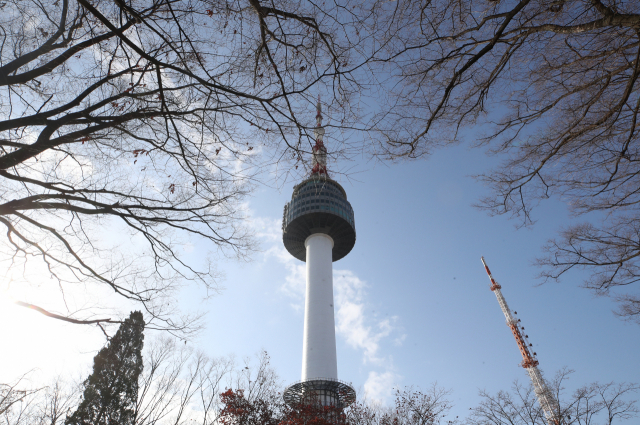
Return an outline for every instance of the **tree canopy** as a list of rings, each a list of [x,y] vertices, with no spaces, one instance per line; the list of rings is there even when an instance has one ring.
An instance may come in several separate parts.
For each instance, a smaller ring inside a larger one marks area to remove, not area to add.
[[[640,107],[640,5],[636,2],[612,0],[539,0],[404,1],[376,3],[380,38],[388,41],[378,58],[389,71],[395,105],[384,118],[388,125],[381,138],[381,155],[392,158],[417,158],[440,146],[468,139],[504,160],[500,166],[479,177],[493,190],[479,205],[492,214],[507,214],[518,218],[523,226],[534,224],[532,210],[540,201],[555,196],[566,202],[574,216],[584,216],[588,223],[568,227],[546,246],[547,255],[539,261],[545,278],[556,279],[574,268],[587,268],[591,276],[584,285],[599,294],[613,293],[622,302],[619,314],[631,319],[640,319],[640,297],[637,284],[640,273],[639,201],[640,185],[638,118]],[[614,290],[618,287],[634,288],[627,294]]]
[[[64,292],[81,284],[104,288],[142,307],[150,326],[188,334],[196,318],[176,315],[174,291],[181,284],[196,282],[212,293],[217,290],[217,273],[211,264],[194,264],[185,259],[181,246],[190,241],[208,244],[216,254],[245,257],[254,247],[240,207],[256,176],[265,168],[283,175],[293,174],[312,148],[313,103],[323,93],[322,103],[331,110],[331,134],[338,139],[330,153],[350,157],[356,150],[387,159],[419,158],[441,146],[469,139],[503,159],[503,165],[480,176],[493,190],[480,205],[492,214],[511,214],[529,226],[535,221],[532,211],[539,201],[557,195],[588,222],[567,228],[546,246],[547,255],[539,260],[545,278],[556,279],[575,267],[590,269],[591,277],[584,285],[599,294],[614,294],[621,302],[620,314],[633,320],[640,317],[640,297],[635,289],[620,293],[619,288],[638,288],[640,248],[638,209],[639,178],[637,143],[640,8],[636,2],[588,0],[365,1],[237,0],[60,0],[53,2],[10,0],[0,5],[0,227],[5,228],[0,260],[14,271],[36,262]],[[130,246],[115,246],[113,234],[132,239]],[[361,136],[339,140],[350,131]]]
[[[636,383],[600,383],[596,382],[581,386],[568,395],[565,387],[572,371],[565,368],[557,372],[549,386],[551,391],[559,402],[557,416],[560,420],[562,425],[589,425],[625,423],[629,420],[637,417],[639,412],[637,401],[633,399],[640,388]],[[523,425],[547,425],[548,421],[538,403],[532,387],[529,383],[523,385],[516,381],[510,390],[500,391],[496,394],[491,394],[486,391],[480,391],[481,400],[480,404],[472,409],[466,425],[498,424]]]
[[[142,353],[145,325],[142,313],[137,311],[132,313],[120,326],[118,330],[105,347],[101,349],[94,359],[93,371],[83,384],[84,390],[81,401],[75,412],[66,418],[65,425],[133,425],[136,421],[136,410],[138,399],[139,378],[143,368]]]
[[[0,227],[4,228],[0,260],[18,274],[37,265],[43,272],[23,280],[42,285],[42,274],[50,275],[63,293],[81,284],[112,291],[144,309],[150,326],[188,334],[196,318],[177,314],[173,296],[175,288],[191,281],[203,285],[208,294],[217,290],[217,272],[211,264],[194,264],[184,259],[181,247],[187,242],[202,243],[214,253],[244,258],[253,248],[240,204],[261,167],[280,167],[285,174],[311,150],[310,134],[316,96],[322,88],[323,102],[333,108],[332,119],[345,128],[355,121],[350,99],[361,85],[355,79],[358,37],[341,12],[345,5],[318,5],[301,1],[263,3],[255,0],[172,0],[114,1],[62,0],[51,2],[12,0],[0,4]],[[133,242],[123,246],[120,240],[128,238]]]
[[[232,358],[209,358],[176,340],[165,337],[148,343],[144,351],[144,365],[138,377],[135,425],[189,424],[268,425],[326,424],[339,422],[346,425],[548,425],[529,381],[523,384],[516,381],[512,388],[494,393],[480,391],[480,399],[476,405],[460,413],[450,400],[452,393],[433,384],[425,389],[407,387],[397,390],[387,407],[360,395],[358,401],[344,410],[312,404],[287,407],[282,397],[282,383],[270,364],[267,352],[260,352],[256,362],[246,360],[238,365]],[[639,416],[637,396],[640,386],[636,383],[595,382],[585,385],[570,385],[571,370],[561,369],[547,385],[559,403],[558,417],[563,418],[563,425],[627,424]],[[19,381],[0,387],[0,423],[15,425],[60,425],[70,409],[80,405],[75,389],[58,381],[49,388],[30,388],[28,383]],[[94,407],[99,402],[94,398]]]

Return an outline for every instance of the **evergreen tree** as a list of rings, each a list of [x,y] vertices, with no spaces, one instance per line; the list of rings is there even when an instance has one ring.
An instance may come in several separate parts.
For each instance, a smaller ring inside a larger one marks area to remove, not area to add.
[[[130,317],[124,321],[113,338],[109,342],[94,358],[93,373],[83,382],[84,390],[82,401],[76,411],[66,419],[65,425],[129,425],[134,423],[135,417],[135,407],[138,390],[138,378],[143,368],[142,355],[144,323],[142,313],[137,311],[131,313]]]

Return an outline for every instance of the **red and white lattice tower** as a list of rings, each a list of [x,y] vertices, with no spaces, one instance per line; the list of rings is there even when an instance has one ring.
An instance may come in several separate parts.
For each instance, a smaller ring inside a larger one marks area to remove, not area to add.
[[[480,258],[491,282],[490,288],[495,294],[502,311],[506,319],[506,323],[511,330],[516,341],[523,358],[521,366],[526,369],[531,379],[535,394],[542,409],[549,425],[560,425],[559,405],[547,385],[538,366],[539,362],[536,357],[536,353],[531,351],[532,344],[528,342],[528,336],[523,332],[526,328],[519,326],[520,319],[516,319],[510,310],[504,297],[501,292],[501,287],[494,279],[483,257]]]

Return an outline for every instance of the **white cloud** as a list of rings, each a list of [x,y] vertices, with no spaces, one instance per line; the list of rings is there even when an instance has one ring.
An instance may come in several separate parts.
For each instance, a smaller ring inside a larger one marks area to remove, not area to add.
[[[397,346],[402,346],[407,336],[407,334],[403,334],[398,337],[394,339],[394,345]]]
[[[279,262],[284,265],[287,270],[287,274],[284,283],[280,286],[280,290],[287,296],[293,299],[292,305],[296,311],[301,311],[304,306],[304,300],[306,288],[306,265],[290,255],[282,245],[281,239],[278,245],[272,247],[267,251],[267,255],[276,257]]]
[[[364,385],[365,398],[370,402],[384,404],[390,399],[393,394],[394,389],[401,378],[401,376],[389,370],[381,373],[374,371],[370,371],[368,378]]]
[[[378,355],[381,340],[385,337],[389,336],[394,329],[392,322],[396,320],[395,316],[390,319],[385,319],[377,322],[365,314],[366,283],[360,279],[352,272],[348,270],[334,270],[334,283],[336,307],[336,327],[338,334],[344,337],[349,345],[354,348],[363,350],[364,362],[370,362],[379,366],[386,360]]]
[[[294,310],[298,311],[302,311],[304,304],[306,273],[305,264],[297,260],[288,253],[284,247],[282,241],[282,236],[281,219],[277,219],[260,217],[255,216],[248,206],[244,205],[248,215],[247,220],[248,224],[253,230],[256,237],[259,241],[263,252],[265,260],[269,258],[276,258],[277,261],[284,265],[287,270],[287,274],[285,278],[285,282],[280,286],[280,290],[287,296],[293,299],[291,305]]]
[[[250,216],[249,221],[251,228],[254,230],[256,237],[260,238],[263,242],[268,242],[269,244],[273,244],[282,240],[282,231],[281,227],[282,223],[281,220],[261,217]],[[249,210],[248,205],[245,206],[245,210]],[[277,246],[273,245],[273,249]]]

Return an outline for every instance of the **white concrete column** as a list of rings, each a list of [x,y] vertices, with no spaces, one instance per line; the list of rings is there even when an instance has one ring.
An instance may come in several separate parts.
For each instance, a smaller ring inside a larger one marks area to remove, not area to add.
[[[333,239],[325,234],[317,233],[308,237],[305,242],[306,252],[306,295],[303,346],[302,381],[317,378],[328,378],[337,379],[337,363],[334,314],[332,268],[332,259]]]

